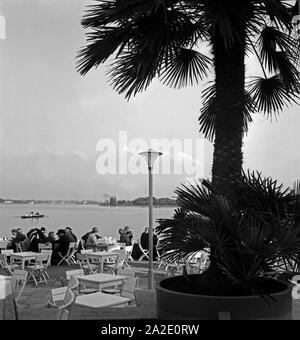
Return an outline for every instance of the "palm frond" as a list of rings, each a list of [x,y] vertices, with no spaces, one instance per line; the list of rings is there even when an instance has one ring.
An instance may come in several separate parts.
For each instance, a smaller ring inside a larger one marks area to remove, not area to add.
[[[262,2],[266,13],[270,20],[275,23],[280,27],[283,29],[291,29],[291,20],[292,16],[291,11],[292,5],[289,1],[281,0],[263,0]]]
[[[260,50],[261,57],[263,61],[267,67],[270,72],[278,72],[278,65],[276,57],[276,53],[279,48],[279,51],[284,52],[291,58],[296,58],[296,41],[291,35],[279,30],[275,27],[269,26],[265,26],[261,31],[257,42],[259,46]]]
[[[184,48],[180,48],[174,54],[170,56],[170,60],[166,64],[165,68],[161,75],[161,80],[166,84],[172,87],[180,88],[189,85],[187,84],[194,85],[194,83],[198,84],[199,80],[202,80],[204,76],[208,76],[207,75],[211,61],[208,57],[195,50],[191,49]]]
[[[286,86],[281,75],[277,74],[268,78],[257,77],[253,77],[247,84],[248,91],[255,103],[258,111],[261,111],[269,117],[280,112],[283,108],[289,106],[292,102],[296,103],[296,101],[299,97],[296,92],[294,95],[295,99],[290,92],[290,88]]]
[[[216,88],[214,83],[205,89],[202,94],[203,100],[203,104],[200,115],[199,120],[200,130],[208,140],[213,141],[215,134],[215,128],[216,115],[215,110]],[[244,102],[243,129],[244,133],[247,133],[249,124],[252,122],[251,114],[256,111],[255,104],[249,93],[245,90],[244,97]]]

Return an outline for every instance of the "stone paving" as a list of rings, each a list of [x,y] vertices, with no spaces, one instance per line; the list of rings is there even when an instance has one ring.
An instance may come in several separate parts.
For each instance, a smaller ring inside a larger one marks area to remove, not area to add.
[[[20,304],[19,315],[19,319],[28,320],[42,320],[55,319],[57,311],[55,308],[50,308],[46,305],[50,297],[50,289],[61,287],[61,277],[65,278],[65,272],[68,270],[72,270],[80,267],[76,265],[72,266],[53,266],[48,269],[50,277],[48,284],[42,283],[37,287],[32,283],[28,282],[18,303]],[[149,301],[148,305],[141,308],[136,307],[122,308],[105,308],[100,311],[90,310],[84,307],[75,306],[73,307],[70,315],[70,319],[95,319],[99,320],[104,319],[156,319],[155,302],[155,296],[153,300]],[[138,273],[139,279],[139,288],[143,289],[147,289],[147,271],[144,264],[144,273]],[[300,300],[293,300],[293,320],[300,320]],[[14,319],[14,314],[12,304],[8,303],[6,315],[6,319]],[[155,280],[161,280],[161,275],[154,275]],[[0,274],[7,275],[7,274],[0,269]]]

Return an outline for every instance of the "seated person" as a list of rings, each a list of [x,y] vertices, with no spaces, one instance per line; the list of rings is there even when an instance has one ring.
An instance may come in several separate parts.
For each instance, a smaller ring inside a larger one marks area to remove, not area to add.
[[[146,227],[140,238],[141,246],[144,249],[149,249],[149,229],[150,228]]]
[[[22,229],[23,228],[17,228],[17,231],[15,239],[15,243],[16,251],[28,251],[30,244],[30,242],[26,235],[23,234]]]
[[[6,249],[13,249],[15,252],[16,250],[15,238],[17,234],[17,229],[11,229],[11,233],[12,235],[9,239],[9,243],[7,245]]]
[[[96,233],[100,232],[99,231],[97,226],[95,226],[91,229],[93,230],[89,232],[82,236],[81,239],[83,241],[84,245],[86,245],[89,237],[89,235],[93,233],[95,235],[96,239],[101,239],[102,237]]]
[[[42,232],[45,237],[46,237],[47,231],[45,227],[41,227],[40,230]]]
[[[30,245],[28,250],[31,251],[35,252],[39,252],[38,244],[40,243],[44,243],[45,235],[43,230],[36,228],[32,229],[27,233],[27,236],[29,240]]]
[[[59,229],[57,233],[58,237],[58,241],[57,239],[54,244],[54,248],[51,261],[52,264],[58,264],[62,258],[63,257],[66,255],[69,249],[69,240],[65,233],[65,230],[63,229]]]
[[[54,250],[54,246],[56,241],[55,234],[53,231],[51,231],[49,232],[47,237],[45,237],[44,242],[45,244],[49,244],[49,242],[52,246],[52,250]]]
[[[149,250],[149,229],[147,226],[141,236],[140,243],[141,241],[141,247],[146,250]],[[156,246],[158,242],[158,238],[156,234],[154,232],[153,235],[153,258],[155,259],[157,256]]]
[[[122,234],[120,240],[121,243],[125,243],[126,246],[128,246],[132,245],[132,241],[133,235],[132,231],[129,230],[129,226],[125,226]]]
[[[125,231],[121,228],[118,230],[119,234],[119,238],[118,242],[121,242],[122,236],[122,235],[124,232]]]
[[[15,242],[20,242],[25,240],[26,239],[26,235],[24,233],[23,235],[22,228],[17,228],[17,230],[15,238]]]
[[[75,234],[72,232],[72,228],[70,227],[66,227],[65,230],[66,235],[69,239],[70,242],[77,242],[77,238]]]
[[[98,239],[102,237],[96,234],[99,232],[98,227],[93,227],[91,232],[88,233],[87,241],[86,242],[86,246],[91,246],[96,244]]]

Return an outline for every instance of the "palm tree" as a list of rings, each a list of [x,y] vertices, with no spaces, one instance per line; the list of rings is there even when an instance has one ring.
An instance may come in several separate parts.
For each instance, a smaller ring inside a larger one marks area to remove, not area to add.
[[[178,88],[199,83],[212,70],[214,74],[214,81],[202,92],[203,104],[199,118],[200,130],[209,139],[214,141],[214,148],[212,174],[212,184],[216,193],[229,194],[241,183],[243,156],[242,149],[243,137],[251,120],[251,114],[257,111],[271,117],[298,99],[300,94],[299,73],[296,67],[299,42],[291,33],[293,29],[292,18],[296,13],[297,3],[281,0],[112,0],[94,0],[98,3],[89,7],[82,21],[83,28],[90,30],[87,34],[87,45],[79,51],[78,70],[83,76],[92,68],[104,63],[111,57],[108,74],[113,87],[120,93],[124,93],[127,99],[146,89],[155,77],[159,78],[164,84]],[[258,59],[261,69],[256,75],[246,78],[245,59],[251,55]],[[200,52],[199,47],[206,42],[210,48],[209,56]]]

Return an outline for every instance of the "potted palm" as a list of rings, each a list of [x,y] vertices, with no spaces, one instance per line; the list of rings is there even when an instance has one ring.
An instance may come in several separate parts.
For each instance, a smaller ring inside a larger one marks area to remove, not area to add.
[[[215,194],[209,181],[181,186],[176,190],[179,208],[172,219],[161,219],[157,230],[160,235],[160,245],[165,251],[165,260],[172,262],[187,258],[209,246],[210,265],[204,273],[197,275],[189,275],[185,272],[182,276],[173,277],[162,280],[157,287],[157,309],[159,318],[176,319],[194,318],[207,319],[218,318],[219,312],[228,312],[233,319],[281,318],[279,319],[291,318],[292,306],[292,299],[289,286],[284,283],[284,276],[279,280],[270,279],[270,273],[276,273],[280,267],[292,270],[296,270],[300,253],[300,189],[286,189],[270,178],[262,178],[261,173],[243,173],[243,180],[238,191],[234,195],[226,196]]]
[[[297,13],[298,1],[266,0],[95,0],[95,5],[89,7],[81,23],[87,30],[88,44],[79,51],[78,70],[83,75],[112,57],[108,72],[113,87],[121,94],[125,93],[127,99],[146,89],[156,77],[167,85],[177,88],[197,84],[212,70],[214,77],[212,83],[203,91],[201,114],[199,118],[200,130],[206,138],[214,142],[212,181],[177,190],[180,209],[173,219],[161,221],[159,232],[164,239],[163,244],[171,253],[170,260],[198,251],[204,239],[210,246],[210,267],[200,278],[187,276],[162,282],[157,291],[159,317],[168,317],[168,310],[163,307],[163,300],[167,303],[176,296],[185,294],[173,309],[187,305],[188,294],[194,299],[195,295],[238,297],[261,296],[259,302],[282,301],[277,292],[284,290],[285,298],[290,295],[280,283],[266,281],[262,274],[274,267],[277,260],[287,261],[297,256],[299,243],[297,227],[298,213],[296,208],[298,200],[298,191],[281,191],[271,179],[263,179],[259,176],[245,176],[242,171],[243,155],[242,149],[243,137],[255,111],[271,117],[298,99],[300,94],[299,73],[297,69],[299,58],[299,42],[292,34],[292,17]],[[246,65],[247,58],[250,54],[257,58],[260,69],[255,68],[251,78],[247,78]],[[277,304],[279,310],[287,316],[291,309],[291,301],[287,297],[283,305]],[[179,314],[179,317],[205,317],[201,314],[189,315]],[[181,292],[184,286],[196,293]],[[254,302],[257,311],[264,308]],[[171,297],[163,294],[168,292],[176,292]],[[279,313],[271,312],[265,317],[274,316]],[[201,49],[203,42],[209,48]],[[264,198],[272,203],[265,205]],[[215,300],[208,305],[218,305]],[[181,279],[181,284],[175,282]]]

